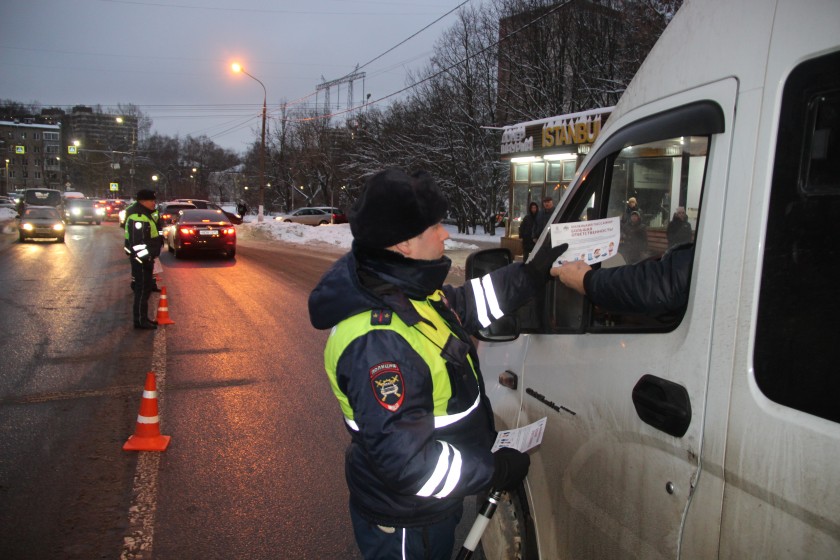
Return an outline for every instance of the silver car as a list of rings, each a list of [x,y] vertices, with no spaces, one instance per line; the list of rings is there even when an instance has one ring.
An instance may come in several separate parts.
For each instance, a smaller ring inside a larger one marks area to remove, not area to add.
[[[279,221],[297,223],[314,226],[331,224],[332,213],[320,208],[308,207],[303,207],[289,213],[276,216],[274,219]]]

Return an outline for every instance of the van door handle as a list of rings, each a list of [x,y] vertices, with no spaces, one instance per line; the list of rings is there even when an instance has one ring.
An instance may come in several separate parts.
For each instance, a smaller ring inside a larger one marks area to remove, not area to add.
[[[691,421],[691,409],[690,400],[687,390],[681,385],[652,375],[646,374],[641,377],[633,389],[632,398],[636,412],[642,421],[672,436],[681,437],[686,433]]]

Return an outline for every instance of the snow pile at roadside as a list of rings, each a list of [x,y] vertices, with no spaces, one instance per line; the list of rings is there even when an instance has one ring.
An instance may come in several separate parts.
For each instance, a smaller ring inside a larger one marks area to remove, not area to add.
[[[268,219],[261,223],[257,223],[255,216],[247,216],[244,224],[238,226],[239,234],[257,239],[276,240],[292,243],[303,244],[321,243],[344,249],[350,249],[353,239],[349,224],[311,226]],[[470,238],[481,241],[498,240],[498,236],[483,236],[479,235],[471,236],[457,234],[455,229],[450,226],[445,226],[450,231],[450,235],[458,239],[446,239],[445,246],[446,250],[478,250],[478,246],[469,242]]]
[[[15,210],[10,208],[0,208],[0,232],[5,233],[11,233],[15,231],[17,227],[13,228],[14,220],[17,214]]]

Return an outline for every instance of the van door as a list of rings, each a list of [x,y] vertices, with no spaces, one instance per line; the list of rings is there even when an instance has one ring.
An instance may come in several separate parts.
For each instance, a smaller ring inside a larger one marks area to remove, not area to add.
[[[611,122],[557,213],[555,223],[629,215],[627,200],[635,197],[637,218],[627,219],[619,251],[602,266],[621,266],[662,255],[669,247],[668,227],[678,209],[686,209],[694,255],[687,310],[656,317],[635,313],[609,313],[555,281],[551,283],[540,322],[525,337],[525,358],[519,370],[522,407],[520,426],[547,416],[548,421],[542,446],[534,455],[526,486],[541,558],[678,558],[683,518],[690,506],[699,471],[713,313],[722,222],[737,82],[729,78],[636,109]],[[485,374],[492,379],[495,364],[482,357]]]
[[[728,220],[726,230],[735,234],[746,227],[746,246],[754,248],[744,260],[743,272],[725,279],[740,297],[736,305],[738,321],[716,325],[715,343],[730,349],[720,362],[733,372],[725,461],[720,558],[779,558],[824,559],[840,557],[840,376],[834,346],[838,341],[840,310],[840,87],[840,51],[802,61],[802,47],[825,52],[825,44],[807,44],[800,34],[779,42],[800,7],[790,5],[791,13],[778,16],[771,59],[775,61],[767,77],[766,98],[756,106],[767,107],[761,129],[774,132],[763,138],[755,164],[756,181],[749,213],[738,223]],[[812,26],[808,42],[827,37],[836,42],[837,16]],[[733,324],[753,326],[735,331]],[[734,367],[728,365],[724,357],[734,361]]]

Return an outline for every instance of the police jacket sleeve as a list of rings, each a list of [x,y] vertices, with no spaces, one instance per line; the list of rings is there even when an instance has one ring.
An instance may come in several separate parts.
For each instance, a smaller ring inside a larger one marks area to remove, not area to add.
[[[480,445],[471,421],[486,421],[477,409],[459,421],[444,427],[437,426],[434,412],[433,383],[429,366],[401,335],[391,330],[384,329],[371,331],[356,339],[346,348],[337,364],[337,381],[347,396],[354,412],[354,440],[363,446],[367,465],[352,461],[348,464],[350,478],[373,476],[395,493],[422,498],[438,498],[463,497],[477,493],[488,486],[493,475],[493,458],[487,445]]]
[[[648,260],[632,265],[588,271],[584,278],[584,288],[588,298],[595,304],[607,310],[616,312],[642,313],[654,316],[682,311],[687,304],[694,251],[693,243],[675,247],[658,260]]]
[[[465,329],[470,333],[475,333],[478,329],[487,327],[494,321],[514,312],[535,295],[535,287],[522,263],[514,263],[489,273],[482,277],[469,280],[462,287],[444,286],[443,290],[452,308],[459,316]]]

